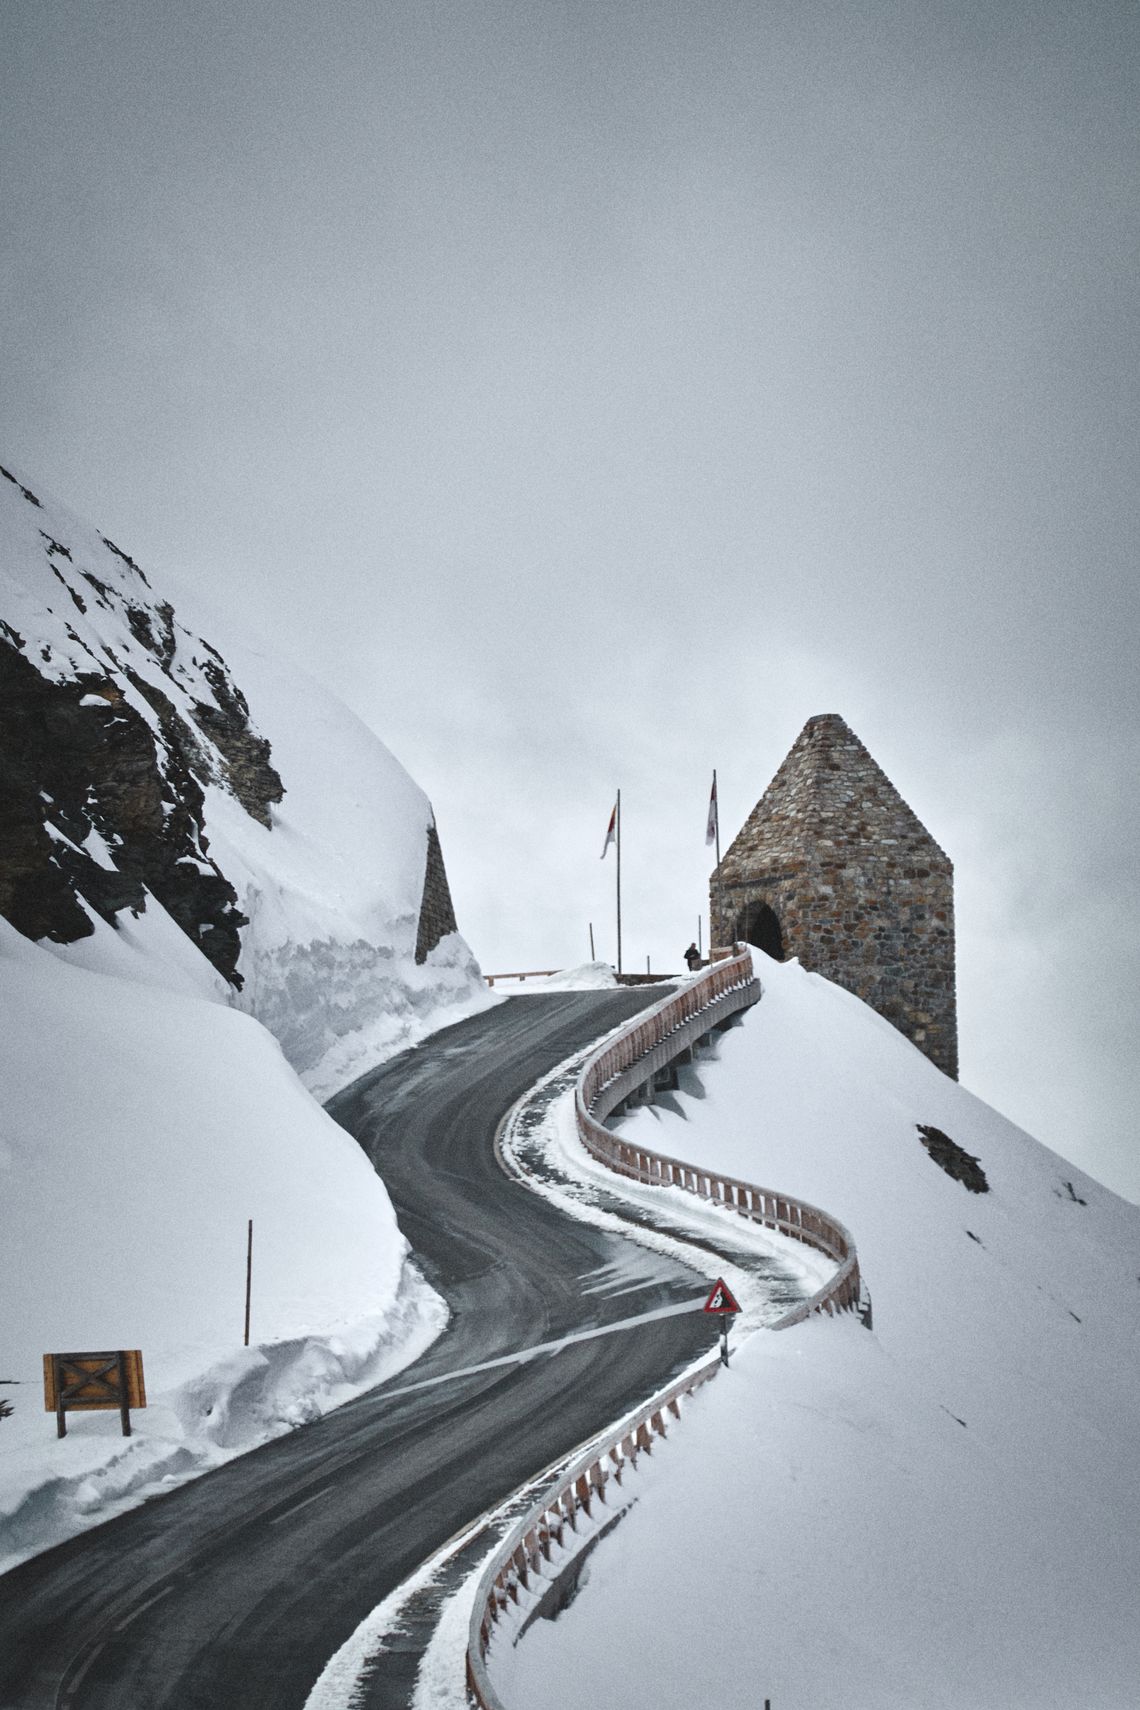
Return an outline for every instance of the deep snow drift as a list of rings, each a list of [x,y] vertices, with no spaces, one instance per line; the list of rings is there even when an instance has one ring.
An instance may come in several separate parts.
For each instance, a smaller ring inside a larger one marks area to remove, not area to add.
[[[129,980],[69,967],[0,920],[3,1110],[0,1132],[0,1252],[3,1256],[0,1393],[15,1409],[0,1425],[0,1568],[176,1478],[188,1476],[324,1410],[412,1359],[443,1327],[445,1308],[413,1270],[386,1191],[358,1146],[312,1100],[261,1025],[227,1007]],[[123,1440],[116,1413],[72,1413],[63,1442],[43,1408],[41,1359],[46,1351],[141,1347],[150,1405],[132,1417],[133,1437]],[[247,1218],[255,1220],[250,1348],[242,1347]]]
[[[827,1710],[846,1702],[865,1710],[1123,1710],[1136,1704],[1140,1649],[1135,1590],[1140,1581],[1140,1211],[1091,1181],[949,1080],[859,1000],[796,966],[755,956],[765,996],[698,1075],[703,1096],[635,1112],[622,1129],[645,1144],[803,1197],[832,1211],[853,1231],[874,1303],[874,1332],[847,1318],[754,1337],[636,1477],[637,1505],[589,1560],[584,1590],[557,1622],[535,1621],[517,1647],[492,1650],[492,1674],[506,1703],[531,1710],[716,1705]],[[942,1171],[921,1142],[917,1123],[938,1129],[979,1161],[991,1191],[976,1194]]]

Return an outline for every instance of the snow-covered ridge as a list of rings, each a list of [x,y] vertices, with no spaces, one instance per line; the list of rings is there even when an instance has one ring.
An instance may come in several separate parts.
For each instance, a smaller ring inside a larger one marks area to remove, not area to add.
[[[0,1567],[322,1412],[401,1367],[440,1332],[447,1309],[416,1271],[382,1183],[358,1147],[313,1101],[379,1060],[492,998],[455,925],[429,799],[371,732],[299,669],[274,662],[210,620],[205,641],[128,555],[9,467],[0,474],[0,1121],[0,1396],[13,1410],[0,1420]],[[140,1348],[149,1401],[124,1441],[117,1415],[79,1414],[61,1441],[42,1407],[42,1357],[47,1351]],[[254,1219],[252,1344],[242,1346],[245,1239]]]
[[[0,911],[30,937],[70,942],[92,934],[91,913],[111,922],[122,909],[145,910],[147,891],[159,899],[215,969],[236,986],[242,918],[232,886],[208,849],[203,790],[216,784],[265,826],[283,791],[267,742],[252,722],[247,702],[217,649],[179,624],[170,602],[158,598],[133,558],[4,469],[0,469],[0,682],[6,739],[5,778],[13,804],[0,875]]]
[[[305,674],[228,634],[207,640],[185,624],[130,555],[7,466],[0,471],[0,717],[6,738],[0,766],[8,806],[0,836],[0,912],[29,938],[59,945],[70,961],[184,987],[189,977],[201,994],[234,1001],[271,1027],[292,1063],[322,1092],[330,1091],[377,1051],[388,1052],[421,1036],[434,1012],[483,1000],[479,973],[456,928],[430,801],[374,735]],[[168,916],[190,941],[173,973],[168,935],[157,917]]]

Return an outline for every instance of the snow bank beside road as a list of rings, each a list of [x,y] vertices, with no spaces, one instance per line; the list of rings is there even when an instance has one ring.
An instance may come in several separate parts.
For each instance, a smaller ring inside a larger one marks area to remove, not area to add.
[[[600,1702],[657,1710],[699,1702],[750,1710],[762,1700],[819,1710],[847,1701],[863,1710],[1066,1710],[1122,1710],[1135,1704],[1140,1655],[1134,1588],[1140,1580],[1140,1476],[1138,1472],[1140,1211],[1089,1180],[945,1077],[873,1012],[825,980],[755,954],[766,995],[699,1073],[703,1097],[636,1111],[622,1132],[651,1146],[826,1206],[852,1230],[874,1302],[874,1334],[845,1318],[752,1339],[636,1479],[640,1502],[588,1563],[585,1589],[556,1623],[537,1621],[514,1652],[491,1653],[493,1675],[506,1703],[538,1710],[591,1710]],[[921,1143],[916,1123],[937,1127],[982,1163],[991,1192],[975,1195],[940,1170]]]
[[[361,1150],[309,1097],[268,1033],[254,1020],[219,1004],[67,965],[0,922],[0,1080],[5,1088],[0,1133],[0,1254],[4,1255],[0,1377],[15,1413],[0,1423],[0,1566],[6,1566],[167,1483],[191,1475],[327,1409],[406,1364],[440,1332],[446,1309],[413,1269],[385,1189]],[[133,1438],[122,1439],[117,1414],[73,1414],[64,1441],[43,1409],[41,1360],[45,1351],[141,1347],[150,1407],[133,1415]],[[242,1345],[247,1218],[255,1222],[251,1348]]]
[[[415,957],[432,809],[427,796],[373,732],[316,681],[228,634],[220,617],[210,625],[271,742],[286,791],[267,828],[248,816],[230,794],[212,784],[205,795],[212,853],[237,890],[241,908],[247,917],[238,969],[245,983],[236,1001],[277,1036],[289,1061],[318,1098],[328,1096],[360,1073],[431,1032],[495,1002],[462,935],[451,932],[418,964]]]

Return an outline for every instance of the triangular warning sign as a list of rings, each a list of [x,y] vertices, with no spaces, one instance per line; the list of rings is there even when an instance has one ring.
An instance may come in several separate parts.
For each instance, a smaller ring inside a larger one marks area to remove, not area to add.
[[[724,1313],[735,1314],[741,1311],[739,1304],[723,1279],[718,1279],[704,1304],[703,1311],[707,1313]]]

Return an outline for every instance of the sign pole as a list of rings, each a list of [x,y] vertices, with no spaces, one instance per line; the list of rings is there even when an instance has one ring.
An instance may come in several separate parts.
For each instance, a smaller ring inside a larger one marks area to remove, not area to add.
[[[129,1437],[131,1433],[129,1403],[130,1395],[125,1351],[117,1351],[117,1376],[119,1385],[121,1430],[123,1436]]]
[[[589,929],[590,958],[592,963],[596,960],[595,951],[594,934],[592,922],[589,922]]]
[[[623,972],[622,963],[621,887],[621,792],[618,788],[616,798],[616,916],[617,938],[617,972],[619,979]]]
[[[729,1350],[728,1339],[729,1329],[735,1316],[740,1310],[740,1305],[722,1278],[718,1278],[709,1295],[702,1309],[705,1313],[721,1315],[721,1332],[720,1363],[727,1368],[729,1362]]]
[[[251,1217],[248,1221],[247,1242],[246,1285],[245,1296],[244,1337],[244,1345],[248,1347],[250,1338],[251,1281],[252,1273],[253,1221]]]

